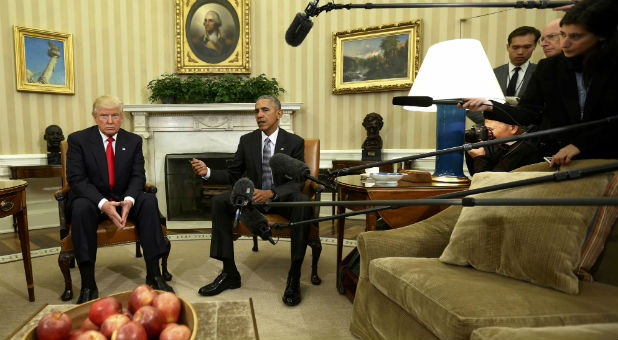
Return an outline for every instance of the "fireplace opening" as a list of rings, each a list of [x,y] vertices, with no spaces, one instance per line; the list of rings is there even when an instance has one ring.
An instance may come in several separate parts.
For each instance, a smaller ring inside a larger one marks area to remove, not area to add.
[[[167,219],[171,221],[189,221],[212,220],[211,207],[211,201],[212,197],[222,192],[231,190],[232,185],[213,185],[207,184],[198,176],[194,174],[190,164],[191,158],[196,158],[205,162],[210,169],[225,169],[229,160],[233,159],[234,153],[196,153],[188,154],[167,154],[165,158],[165,172],[167,215]]]

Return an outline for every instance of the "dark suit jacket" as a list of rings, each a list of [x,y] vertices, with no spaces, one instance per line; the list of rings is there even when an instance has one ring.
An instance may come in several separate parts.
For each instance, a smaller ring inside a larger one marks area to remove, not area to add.
[[[96,205],[104,198],[112,198],[116,201],[122,201],[126,195],[136,199],[144,189],[145,179],[144,159],[142,151],[142,140],[140,136],[120,129],[117,136],[115,151],[115,184],[112,192],[109,187],[106,153],[97,125],[86,129],[72,133],[68,138],[67,165],[67,181],[71,188],[68,200],[68,209],[75,197],[83,197],[87,198]]]
[[[541,60],[518,106],[514,107],[493,102],[494,106],[507,111],[519,122],[523,125],[535,124],[540,125],[541,129],[546,129],[609,117],[617,114],[615,101],[618,96],[618,63],[614,60],[615,55],[607,57],[606,62],[600,64],[592,74],[582,117],[580,112],[578,92],[575,73],[570,63],[562,53],[555,56]],[[551,156],[561,148],[569,144],[575,145],[582,152],[577,158],[618,158],[617,137],[618,123],[613,122],[559,134],[554,134],[543,139],[543,148],[541,156]]]
[[[233,184],[242,176],[248,177],[254,184],[256,188],[261,189],[262,185],[262,146],[261,131],[257,129],[252,132],[241,136],[236,153],[233,159],[225,170],[217,170],[211,169],[211,173],[208,182],[219,184]],[[279,128],[277,140],[274,153],[283,153],[304,162],[304,139],[283,129]],[[301,191],[305,181],[289,181],[281,176],[277,176],[277,172],[273,171],[273,181],[274,187],[270,189],[277,194],[281,200],[285,200],[288,195],[292,193]]]
[[[509,76],[509,72],[508,63],[495,68],[494,67],[494,72],[503,93],[506,95],[507,84]],[[537,66],[536,64],[530,63],[529,64],[524,75],[524,78],[517,92],[516,91],[516,96],[521,97],[524,93],[531,78]]]

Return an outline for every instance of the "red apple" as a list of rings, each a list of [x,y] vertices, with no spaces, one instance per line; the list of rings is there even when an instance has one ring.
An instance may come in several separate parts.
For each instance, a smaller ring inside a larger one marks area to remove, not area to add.
[[[186,325],[170,324],[170,326],[165,328],[161,333],[158,340],[186,340],[190,339],[191,335],[191,331]]]
[[[93,330],[86,330],[78,335],[75,340],[107,340],[107,338],[101,333],[97,331]]]
[[[111,340],[147,340],[148,338],[147,333],[143,326],[139,323],[134,321],[130,321],[119,328],[112,333]]]
[[[37,338],[41,340],[67,339],[72,328],[72,322],[70,318],[67,314],[58,312],[52,312],[43,316],[39,322],[37,328]]]
[[[149,286],[145,284],[141,284],[134,289],[131,294],[129,300],[129,312],[134,313],[141,307],[151,305],[153,300],[157,293]]]
[[[162,330],[165,323],[165,318],[161,312],[157,309],[151,306],[143,306],[134,313],[133,320],[139,322],[145,329],[149,338],[154,338],[158,336]]]
[[[132,319],[133,315],[128,309],[123,307],[122,312],[122,314],[127,316],[130,319]]]
[[[81,323],[80,328],[80,329],[91,330],[99,330],[99,327],[95,324],[88,318],[87,318]]]
[[[110,338],[114,330],[119,328],[126,323],[132,321],[126,315],[120,314],[113,314],[105,319],[101,326],[100,332],[108,338]]]
[[[113,314],[117,314],[122,312],[122,306],[120,302],[115,298],[111,297],[105,297],[95,301],[90,308],[89,314],[89,318],[95,325],[100,326],[106,318]]]
[[[173,323],[177,322],[180,312],[181,304],[179,298],[174,294],[170,292],[164,292],[159,294],[155,297],[153,301],[152,306],[158,309],[164,315],[166,323]]]
[[[82,333],[88,331],[85,329],[77,328],[79,329],[74,329],[70,331],[68,340],[76,340],[78,336]]]

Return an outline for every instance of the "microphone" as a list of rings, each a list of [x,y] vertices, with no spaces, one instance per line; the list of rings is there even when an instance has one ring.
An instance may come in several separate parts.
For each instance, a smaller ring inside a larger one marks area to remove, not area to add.
[[[253,206],[249,205],[249,206],[244,207],[244,213],[240,217],[240,221],[255,235],[260,236],[264,240],[268,240],[271,244],[275,245],[276,243],[273,239],[271,229],[265,216],[261,213]]]
[[[307,6],[304,13],[297,13],[295,17],[286,32],[285,37],[286,42],[290,45],[294,47],[300,45],[307,35],[313,26],[313,22],[310,20],[310,16],[316,16],[319,12],[317,6],[318,0],[312,0]]]
[[[310,175],[310,170],[306,163],[303,162],[288,155],[281,153],[276,153],[270,158],[269,164],[273,173],[273,178],[278,177],[283,177],[289,180],[301,182],[308,179],[329,188],[335,189],[331,185],[320,180]]]
[[[407,106],[428,107],[435,104],[450,105],[454,105],[466,103],[461,98],[449,99],[439,99],[435,100],[431,97],[425,96],[398,96],[393,98],[392,103],[394,105]]]
[[[242,212],[242,208],[247,206],[252,200],[254,189],[254,184],[249,178],[243,177],[238,180],[234,185],[232,191],[230,195],[230,200],[231,204],[237,207],[233,224],[233,228],[236,228],[240,217]]]

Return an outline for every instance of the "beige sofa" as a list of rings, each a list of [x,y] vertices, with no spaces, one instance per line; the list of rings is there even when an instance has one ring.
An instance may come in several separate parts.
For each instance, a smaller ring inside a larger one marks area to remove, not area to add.
[[[598,212],[580,209],[577,218],[569,215],[576,207],[465,207],[453,206],[430,218],[406,227],[385,231],[364,232],[358,236],[358,248],[361,258],[360,274],[354,304],[350,330],[361,339],[435,339],[564,338],[564,334],[571,334],[573,338],[618,339],[618,228],[614,222],[603,252],[589,271],[596,281],[579,280],[575,275],[581,256],[579,252],[586,237],[587,227],[577,226],[598,216]],[[605,192],[608,176],[603,179],[585,183],[583,179],[555,184],[545,184],[482,195],[489,197],[554,197],[554,192],[562,190],[575,196]],[[535,220],[526,220],[527,211],[540,216],[539,229],[527,228],[540,235],[527,235],[524,241],[517,239],[521,225]],[[564,243],[562,235],[575,230],[575,237],[567,248],[558,248],[557,258],[565,257],[571,260],[556,260],[546,249],[551,245]],[[572,273],[548,274],[537,268],[529,269],[531,261],[545,264],[549,271],[562,266]],[[472,217],[472,238],[482,236],[475,240],[461,240],[461,226]],[[493,211],[493,225],[509,225],[494,230],[486,226],[475,230],[476,224],[482,224]],[[465,248],[468,263],[448,264],[459,261],[458,247]],[[487,269],[482,253],[496,261],[496,267]],[[547,165],[540,164],[522,168],[527,171],[545,169]],[[599,163],[574,162],[570,168],[585,167]],[[509,220],[508,214],[515,214],[515,220]],[[576,246],[578,251],[563,251]],[[489,235],[482,235],[487,230],[493,230]],[[490,246],[497,239],[499,244]],[[512,196],[514,191],[521,196]]]

